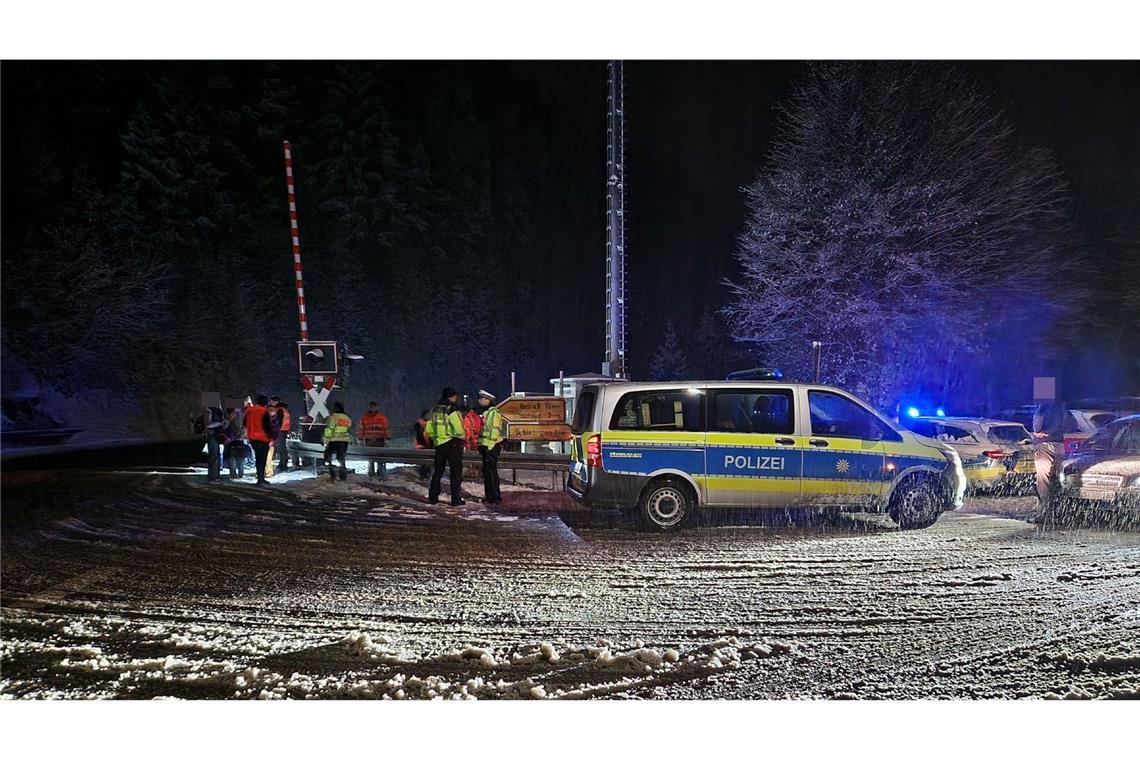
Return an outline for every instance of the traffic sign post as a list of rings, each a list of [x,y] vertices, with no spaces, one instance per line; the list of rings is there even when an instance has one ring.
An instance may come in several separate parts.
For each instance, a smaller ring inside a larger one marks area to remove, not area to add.
[[[508,425],[507,439],[515,441],[536,442],[570,440],[570,428],[566,423],[566,412],[565,399],[556,397],[512,396],[497,406]]]

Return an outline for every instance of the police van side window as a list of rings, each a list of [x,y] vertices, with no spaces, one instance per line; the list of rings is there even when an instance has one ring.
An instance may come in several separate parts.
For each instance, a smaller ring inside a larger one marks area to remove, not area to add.
[[[859,405],[848,399],[833,393],[812,390],[808,393],[812,432],[812,436],[839,437],[873,440],[897,440],[897,435],[883,424],[877,417]]]
[[[610,423],[610,428],[616,430],[677,431],[702,431],[702,393],[695,393],[684,390],[653,392],[632,392],[622,396],[617,405]]]
[[[794,431],[794,409],[791,389],[744,389],[728,391],[720,391],[715,394],[709,430],[715,432],[755,433],[791,435]]]

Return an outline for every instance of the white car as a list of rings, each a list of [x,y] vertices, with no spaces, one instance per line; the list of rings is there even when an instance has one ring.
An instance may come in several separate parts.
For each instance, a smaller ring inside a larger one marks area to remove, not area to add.
[[[1126,510],[1136,514],[1140,513],[1140,414],[1118,419],[1104,426],[1086,441],[1076,456],[1064,462],[1061,478],[1062,493],[1065,498],[1087,503],[1103,510]]]
[[[906,418],[899,422],[914,432],[951,446],[960,456],[967,481],[968,491],[979,492],[1028,493],[1034,488],[1034,437],[1022,423],[976,417],[949,417],[922,416]]]

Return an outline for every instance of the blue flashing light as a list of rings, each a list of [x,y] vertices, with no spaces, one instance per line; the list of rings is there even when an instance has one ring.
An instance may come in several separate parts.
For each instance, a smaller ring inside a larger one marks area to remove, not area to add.
[[[914,418],[920,416],[920,411],[917,407],[911,406],[906,409],[907,416]]]
[[[939,407],[940,408],[937,408],[935,413],[937,417],[944,417],[946,416],[945,412],[943,408]]]

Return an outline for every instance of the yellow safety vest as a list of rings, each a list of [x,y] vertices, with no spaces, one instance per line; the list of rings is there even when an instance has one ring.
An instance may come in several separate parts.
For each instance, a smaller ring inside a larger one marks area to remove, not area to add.
[[[346,442],[350,441],[350,432],[352,424],[351,420],[346,414],[340,413],[334,413],[329,418],[324,429],[323,438],[326,443],[331,441]]]
[[[480,446],[493,447],[505,437],[503,420],[501,411],[496,407],[491,406],[487,409],[483,416],[483,425],[479,441]]]
[[[431,410],[427,426],[427,430],[433,445],[437,447],[453,439],[465,439],[465,432],[462,419],[458,411],[443,405],[437,405]]]

